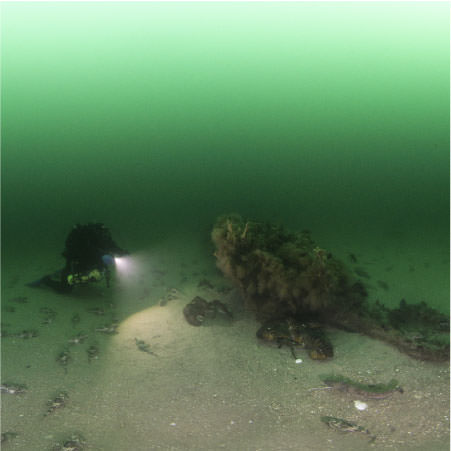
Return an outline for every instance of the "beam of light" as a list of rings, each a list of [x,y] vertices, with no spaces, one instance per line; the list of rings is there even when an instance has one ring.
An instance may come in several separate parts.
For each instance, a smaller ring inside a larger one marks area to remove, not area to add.
[[[152,290],[152,285],[155,280],[155,272],[158,265],[158,257],[152,252],[141,251],[127,256],[115,257],[115,295],[120,305],[125,301],[130,307],[134,300],[146,297]]]
[[[143,269],[143,264],[137,256],[128,255],[128,256],[115,257],[114,259],[116,272],[116,276],[121,285],[126,285],[133,284],[136,279],[137,275],[142,273]]]
[[[119,274],[127,274],[127,272],[131,272],[132,269],[134,265],[133,258],[129,256],[123,256],[121,257],[114,257],[114,261],[116,265],[116,269]]]

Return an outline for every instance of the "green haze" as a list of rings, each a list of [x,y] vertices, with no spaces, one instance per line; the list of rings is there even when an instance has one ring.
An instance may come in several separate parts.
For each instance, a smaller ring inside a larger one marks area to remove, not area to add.
[[[187,230],[206,235],[218,214],[234,211],[253,218],[281,222],[291,227],[310,228],[318,236],[351,237],[355,234],[394,238],[410,233],[415,241],[428,236],[436,246],[449,246],[449,4],[443,3],[65,3],[2,3],[2,221],[4,246],[13,248],[38,239],[44,246],[58,238],[57,248],[72,223],[100,219],[125,236],[149,237]]]

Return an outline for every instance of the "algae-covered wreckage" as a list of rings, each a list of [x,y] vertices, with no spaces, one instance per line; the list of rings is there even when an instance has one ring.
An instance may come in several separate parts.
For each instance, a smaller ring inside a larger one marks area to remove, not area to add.
[[[247,309],[253,311],[262,323],[291,319],[305,323],[314,323],[360,333],[388,342],[412,357],[428,360],[443,361],[449,359],[449,317],[428,307],[425,303],[410,305],[403,300],[398,309],[390,309],[378,302],[374,304],[369,302],[364,283],[348,270],[344,264],[314,242],[309,231],[293,232],[285,230],[282,226],[244,220],[240,215],[232,214],[219,217],[211,232],[218,268],[241,290]]]

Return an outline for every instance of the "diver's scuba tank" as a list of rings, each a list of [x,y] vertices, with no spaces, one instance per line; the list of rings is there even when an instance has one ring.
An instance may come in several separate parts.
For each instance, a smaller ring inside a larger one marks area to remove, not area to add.
[[[66,292],[71,291],[74,286],[102,280],[105,276],[107,287],[111,279],[111,268],[115,263],[114,256],[120,256],[129,254],[126,250],[119,248],[112,238],[110,231],[102,223],[89,223],[87,224],[76,224],[71,231],[66,239],[65,248],[62,254],[66,261],[65,267],[61,270],[29,283],[28,286],[33,287],[39,287],[45,285],[49,286],[60,292]]]

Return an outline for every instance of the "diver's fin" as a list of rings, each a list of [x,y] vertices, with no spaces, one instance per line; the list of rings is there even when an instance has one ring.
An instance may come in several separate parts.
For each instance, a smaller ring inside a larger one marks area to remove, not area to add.
[[[39,287],[44,284],[45,286],[46,284],[45,282],[51,277],[47,275],[37,280],[24,284],[27,286],[32,287],[34,288]]]
[[[61,270],[59,270],[50,275],[46,275],[37,280],[24,284],[27,286],[35,288],[44,285],[49,286],[49,281],[51,281],[51,279],[55,277],[60,276],[61,272]]]

